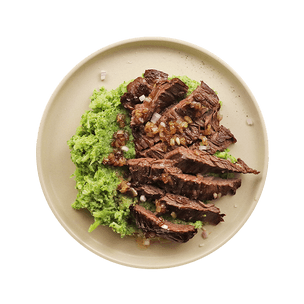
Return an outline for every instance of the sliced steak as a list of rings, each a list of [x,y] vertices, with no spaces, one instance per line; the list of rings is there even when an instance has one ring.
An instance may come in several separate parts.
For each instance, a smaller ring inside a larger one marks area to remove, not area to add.
[[[179,168],[173,167],[174,163],[174,160],[164,159],[158,160],[151,158],[140,158],[136,159],[129,159],[127,162],[131,176],[133,186],[136,186],[146,184],[150,184],[160,179],[164,173],[166,168],[170,168],[171,171],[175,173],[183,173]]]
[[[142,229],[145,234],[151,235],[151,234],[156,236],[175,241],[175,242],[184,243],[190,240],[197,233],[197,229],[194,226],[190,225],[175,224],[158,217],[152,212],[139,205],[131,205],[130,208],[131,213],[134,217],[138,228]]]
[[[153,86],[152,85],[148,83],[146,79],[141,77],[137,77],[134,81],[130,82],[127,86],[127,91],[136,96],[137,97],[139,97],[143,95],[148,96],[151,92],[153,88]]]
[[[241,185],[241,179],[238,178],[226,179],[210,176],[205,177],[201,176],[196,177],[192,175],[186,174],[177,173],[171,170],[171,168],[165,168],[165,170],[161,177],[158,180],[158,186],[163,189],[167,192],[171,193],[185,196],[192,199],[197,199],[203,201],[208,200],[212,200],[225,195],[230,194],[234,195],[236,191]]]
[[[227,148],[232,144],[236,143],[237,141],[236,139],[229,129],[221,125],[217,132],[213,133],[208,139],[209,149],[209,153],[213,154],[217,151],[223,151]]]
[[[136,130],[132,130],[132,133],[134,138],[134,142],[136,154],[137,154],[141,151],[149,148],[154,146],[159,140],[159,138],[157,137],[151,137],[147,136],[145,131],[144,129],[144,125],[140,125]]]
[[[125,108],[131,112],[134,110],[136,104],[142,103],[140,102],[142,101],[138,98],[143,95],[147,96],[152,92],[153,86],[146,81],[147,80],[141,77],[137,77],[134,81],[130,82],[127,86],[127,92],[122,96],[120,100],[122,104]]]
[[[260,173],[256,170],[252,169],[248,166],[240,159],[234,164],[229,160],[220,158],[210,154],[204,151],[194,150],[184,147],[180,147],[166,154],[165,154],[164,158],[176,161],[175,166],[181,169],[183,173],[198,174],[198,173],[203,174],[210,173],[208,172],[215,173],[233,172],[237,173],[251,173],[256,174]]]
[[[140,102],[139,98],[128,92],[127,92],[122,95],[120,100],[122,105],[124,106],[124,108],[128,110],[130,114],[134,109],[136,104],[140,103]]]
[[[172,80],[163,82],[159,84],[154,88],[149,97],[142,103],[136,105],[134,111],[132,112],[131,125],[132,127],[144,124],[152,117],[153,113],[160,113],[163,109],[176,102],[185,95],[189,87],[181,81],[181,80],[177,78],[173,78]]]
[[[152,69],[146,69],[144,73],[144,77],[149,84],[153,86],[155,84],[159,82],[166,81],[168,78],[168,74],[164,72],[158,70]]]
[[[177,136],[179,142],[182,142],[182,145],[191,145],[205,136],[207,140],[220,129],[219,123],[220,121],[218,114],[220,107],[219,99],[215,93],[203,81],[189,96],[181,101],[177,104],[165,110],[157,122],[159,129],[159,136],[161,140],[169,145],[173,145],[176,140]],[[217,142],[215,136],[213,146],[215,146]],[[173,137],[174,141],[171,142]]]
[[[152,185],[142,185],[135,188],[135,189],[137,192],[139,197],[144,196],[144,199],[148,200],[153,200],[153,201],[160,198],[165,195],[165,194],[164,190],[161,189]]]
[[[152,147],[142,151],[138,151],[136,155],[136,157],[147,158],[163,159],[165,155],[167,152],[168,148],[166,144],[162,142],[161,142],[159,143],[158,143],[153,146]]]
[[[211,200],[230,193],[235,194],[237,188],[239,188],[241,184],[241,179],[236,178],[232,179],[224,179],[213,177],[209,177],[195,176],[182,173],[181,169],[174,167],[176,161],[168,159],[163,159],[157,160],[150,158],[141,158],[135,159],[128,160],[128,164],[131,175],[133,187],[144,184],[154,184],[165,190],[167,192],[175,194],[184,195],[190,198],[202,200]]]
[[[162,210],[162,213],[173,213],[177,218],[182,220],[191,222],[200,221],[214,225],[216,225],[222,221],[224,221],[223,218],[224,214],[220,214],[220,209],[212,204],[205,204],[201,201],[193,200],[183,196],[171,194],[167,194],[155,202],[158,205],[160,205],[160,210]]]

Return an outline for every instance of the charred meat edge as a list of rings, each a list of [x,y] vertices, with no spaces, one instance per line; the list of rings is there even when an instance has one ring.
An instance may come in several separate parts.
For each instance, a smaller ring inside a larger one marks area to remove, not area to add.
[[[234,195],[236,191],[241,185],[241,179],[237,178],[227,179],[223,179],[216,177],[202,177],[200,176],[196,177],[192,175],[184,174],[180,174],[175,172],[171,172],[170,168],[166,168],[164,178],[158,179],[158,186],[163,189],[167,192],[171,193],[185,196],[193,199],[197,199],[203,201],[208,200],[212,200],[229,194]]]
[[[167,194],[156,201],[157,211],[159,210],[158,215],[168,213],[170,213],[172,216],[182,220],[191,222],[200,221],[211,224],[212,225],[216,225],[224,220],[223,219],[224,214],[220,214],[220,209],[212,204],[206,204],[200,201],[196,200],[192,200],[184,196],[167,193]]]
[[[164,159],[170,159],[175,161],[175,166],[181,169],[183,173],[198,174],[205,174],[210,172],[215,173],[222,173],[226,172],[243,173],[243,174],[250,173],[256,174],[260,173],[256,170],[252,169],[247,165],[241,159],[237,159],[237,163],[233,163],[227,159],[223,159],[203,151],[196,150],[192,150],[184,147],[180,147],[164,155]]]
[[[169,75],[166,73],[162,71],[154,69],[146,69],[144,73],[144,77],[146,80],[150,85],[154,85],[155,83],[167,80]]]
[[[197,229],[191,225],[175,224],[158,217],[152,212],[139,205],[131,205],[130,208],[131,213],[134,217],[137,225],[145,233],[147,237],[155,236],[175,241],[175,242],[184,243],[190,240],[197,233]]]

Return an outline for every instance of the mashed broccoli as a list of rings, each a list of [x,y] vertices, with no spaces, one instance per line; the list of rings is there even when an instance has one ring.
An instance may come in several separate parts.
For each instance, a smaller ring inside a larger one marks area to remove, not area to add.
[[[92,231],[100,225],[107,225],[122,236],[133,234],[136,229],[135,224],[130,226],[129,222],[130,214],[129,207],[134,201],[134,199],[122,195],[116,190],[119,183],[121,182],[124,171],[123,167],[114,167],[106,166],[102,164],[103,159],[112,152],[111,142],[115,131],[121,129],[116,121],[117,114],[125,114],[126,118],[126,125],[124,130],[128,132],[130,137],[126,145],[130,149],[123,154],[127,158],[135,158],[135,152],[132,134],[129,124],[130,119],[120,102],[120,97],[127,91],[126,87],[128,83],[124,82],[116,90],[107,91],[104,87],[94,91],[91,97],[91,102],[89,106],[92,110],[86,111],[81,118],[80,124],[75,133],[67,143],[70,148],[71,158],[76,166],[74,174],[72,175],[75,179],[78,192],[76,200],[71,206],[77,210],[87,208],[93,216],[95,221],[90,227],[88,231]]]

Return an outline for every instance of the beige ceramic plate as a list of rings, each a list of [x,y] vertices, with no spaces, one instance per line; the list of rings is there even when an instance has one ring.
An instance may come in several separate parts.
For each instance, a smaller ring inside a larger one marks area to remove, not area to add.
[[[40,126],[37,144],[37,164],[41,185],[50,208],[64,228],[81,244],[98,255],[111,261],[128,266],[144,268],[161,268],[177,266],[197,260],[209,254],[224,244],[239,230],[249,217],[256,205],[265,182],[268,162],[268,148],[266,131],[261,112],[252,94],[237,74],[220,59],[203,49],[191,44],[171,39],[155,38],[141,38],[121,42],[99,50],[81,62],[65,77],[56,89],[46,107]],[[223,103],[222,111],[223,117],[222,123],[234,133],[238,141],[231,149],[231,153],[247,162],[249,166],[261,171],[259,175],[242,175],[242,186],[235,196],[223,197],[216,204],[226,216],[224,222],[215,227],[207,226],[208,238],[204,240],[199,233],[186,244],[160,243],[153,244],[147,249],[140,249],[132,237],[122,239],[107,227],[100,227],[91,233],[87,231],[93,219],[87,212],[76,211],[70,207],[76,197],[75,182],[70,177],[75,168],[71,161],[67,140],[74,134],[82,115],[88,108],[92,91],[103,85],[108,89],[114,89],[124,81],[135,78],[143,73],[148,67],[165,71],[170,75],[185,75],[198,81],[202,80],[217,92]],[[101,83],[100,70],[107,70],[106,79]],[[249,118],[253,121],[253,125],[249,125],[245,122]]]

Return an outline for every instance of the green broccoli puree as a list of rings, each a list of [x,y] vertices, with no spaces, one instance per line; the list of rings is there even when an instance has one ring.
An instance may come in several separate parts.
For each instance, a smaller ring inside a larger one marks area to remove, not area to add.
[[[223,159],[231,159],[229,160],[233,163],[236,163],[237,162],[237,158],[233,157],[230,153],[229,155],[230,149],[226,148],[228,149],[226,149],[223,151],[222,152],[218,151],[214,154],[216,156]]]
[[[133,234],[136,229],[135,225],[129,225],[130,216],[129,205],[134,203],[134,199],[123,195],[116,190],[122,179],[125,168],[106,166],[102,164],[103,159],[109,155],[112,151],[111,143],[114,132],[118,131],[120,128],[116,120],[117,114],[125,114],[126,118],[126,125],[124,129],[131,136],[126,146],[130,149],[123,154],[127,158],[135,158],[135,152],[132,133],[129,125],[130,119],[126,111],[120,102],[120,97],[127,91],[126,87],[129,82],[125,82],[114,90],[108,91],[103,87],[94,91],[91,97],[91,102],[89,106],[92,110],[87,111],[81,116],[80,124],[75,133],[68,142],[72,161],[76,165],[76,169],[73,175],[75,179],[78,192],[76,200],[71,206],[75,209],[88,209],[93,216],[95,221],[89,228],[90,233],[100,225],[107,225],[122,236]]]
[[[127,90],[127,86],[129,82],[125,82],[116,89],[108,91],[103,87],[98,90],[94,90],[91,98],[91,102],[89,106],[92,110],[87,110],[82,116],[80,122],[80,126],[76,129],[76,133],[69,139],[67,143],[70,149],[71,159],[76,166],[76,170],[71,177],[74,177],[76,183],[75,187],[78,191],[76,199],[72,206],[75,210],[85,209],[89,210],[94,219],[94,223],[89,228],[90,233],[100,225],[111,227],[116,232],[122,236],[131,235],[138,230],[135,223],[130,214],[129,206],[139,199],[122,195],[117,188],[123,178],[126,168],[103,165],[102,160],[112,152],[111,144],[114,132],[121,129],[116,121],[117,114],[125,114],[126,118],[126,125],[123,129],[128,132],[130,137],[126,145],[130,149],[124,155],[126,159],[131,159],[135,157],[135,151],[132,133],[130,126],[130,117],[120,102],[120,98]],[[189,87],[188,96],[200,83],[185,76],[171,76],[180,78]],[[234,158],[228,154],[229,151],[216,153],[218,157],[230,158],[233,162]],[[155,207],[154,203],[149,202],[145,202],[145,207],[151,211]],[[187,223],[193,225],[197,228],[202,227],[203,223],[199,221],[194,223]],[[185,223],[179,220],[166,216],[170,221],[178,223]]]

